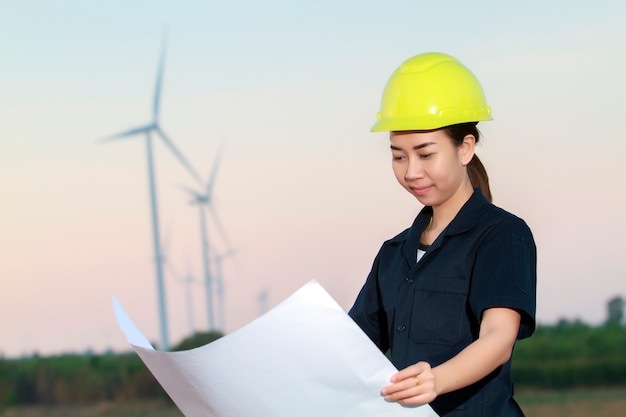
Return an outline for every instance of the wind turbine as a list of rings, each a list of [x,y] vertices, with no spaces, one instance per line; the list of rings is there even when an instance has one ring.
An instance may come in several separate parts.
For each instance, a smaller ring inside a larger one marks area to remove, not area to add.
[[[223,291],[224,287],[223,283],[222,266],[222,262],[229,257],[234,255],[235,251],[231,249],[223,253],[217,254],[214,257],[214,262],[216,266],[216,277],[215,281],[216,285],[217,299],[218,326],[221,331],[225,331],[224,310],[224,300]]]
[[[189,260],[186,260],[186,273],[183,275],[178,273],[177,269],[172,264],[169,259],[170,228],[168,228],[164,242],[162,252],[164,254],[161,259],[162,259],[164,264],[171,276],[172,276],[178,281],[183,283],[185,287],[185,301],[187,309],[187,314],[189,330],[189,335],[195,335],[194,313],[192,291],[192,285],[198,282],[194,277],[190,271]]]
[[[185,298],[187,310],[188,321],[189,331],[189,335],[193,335],[195,333],[194,314],[192,291],[192,285],[197,282],[191,273],[188,264],[187,266],[185,275],[181,275],[177,273],[170,263],[165,263],[168,267],[170,274],[177,280],[185,285]]]
[[[259,292],[257,296],[257,300],[259,304],[259,308],[260,314],[261,315],[265,314],[267,311],[268,289],[264,289]]]
[[[209,253],[211,249],[208,236],[205,209],[204,205],[209,212],[217,229],[226,242],[228,239],[215,210],[212,203],[213,189],[221,157],[222,152],[220,147],[208,180],[204,189],[204,194],[185,187],[180,187],[193,197],[189,204],[196,204],[199,208],[199,215],[202,250],[203,269],[205,280],[205,287],[207,303],[208,325],[209,330],[215,330],[213,298],[213,278],[211,273]]]
[[[194,178],[201,182],[200,177],[188,161],[165,134],[161,128],[159,122],[160,101],[165,55],[166,36],[164,36],[161,51],[152,109],[152,120],[144,125],[107,137],[102,141],[110,141],[123,139],[144,133],[146,139],[147,161],[150,197],[151,218],[153,239],[154,261],[155,261],[159,311],[159,316],[161,339],[161,349],[166,350],[170,349],[168,333],[166,305],[163,277],[163,261],[162,257],[159,230],[159,221],[154,170],[154,163],[152,143],[152,133],[156,134],[179,161]]]

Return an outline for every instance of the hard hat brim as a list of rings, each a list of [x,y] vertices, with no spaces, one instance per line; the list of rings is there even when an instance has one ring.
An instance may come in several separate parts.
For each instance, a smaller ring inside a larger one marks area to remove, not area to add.
[[[457,124],[466,123],[485,121],[491,121],[493,119],[490,112],[480,117],[468,118],[467,119],[441,120],[434,119],[421,121],[416,123],[416,120],[412,118],[394,118],[390,117],[382,118],[375,123],[370,130],[370,132],[401,131],[409,131],[432,130],[438,129]]]

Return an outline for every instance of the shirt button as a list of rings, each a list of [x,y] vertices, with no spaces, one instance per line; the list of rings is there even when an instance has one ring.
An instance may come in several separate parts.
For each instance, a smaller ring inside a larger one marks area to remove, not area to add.
[[[401,324],[397,326],[397,331],[400,333],[404,332],[406,330],[406,326],[403,324]]]

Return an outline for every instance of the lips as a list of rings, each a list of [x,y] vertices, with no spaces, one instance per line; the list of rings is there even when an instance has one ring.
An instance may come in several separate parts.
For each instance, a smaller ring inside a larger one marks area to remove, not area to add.
[[[433,187],[431,186],[428,186],[424,187],[411,187],[411,189],[414,194],[419,196],[424,195]]]

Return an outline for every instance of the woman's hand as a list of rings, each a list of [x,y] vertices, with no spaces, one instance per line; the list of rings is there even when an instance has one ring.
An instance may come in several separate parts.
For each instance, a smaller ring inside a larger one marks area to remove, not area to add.
[[[486,376],[499,366],[507,362],[511,355],[520,324],[521,316],[517,311],[507,308],[495,308],[484,310],[480,328],[479,337],[456,356],[433,369],[428,362],[419,362],[398,372],[391,377],[391,384],[382,389],[381,393],[387,401],[396,401],[404,405],[417,405],[431,402],[439,395],[460,389],[478,381]]]
[[[437,395],[434,376],[430,364],[426,362],[419,362],[398,372],[391,377],[391,384],[383,388],[381,392],[386,401],[396,401],[403,405],[417,405],[429,403],[435,399]]]

